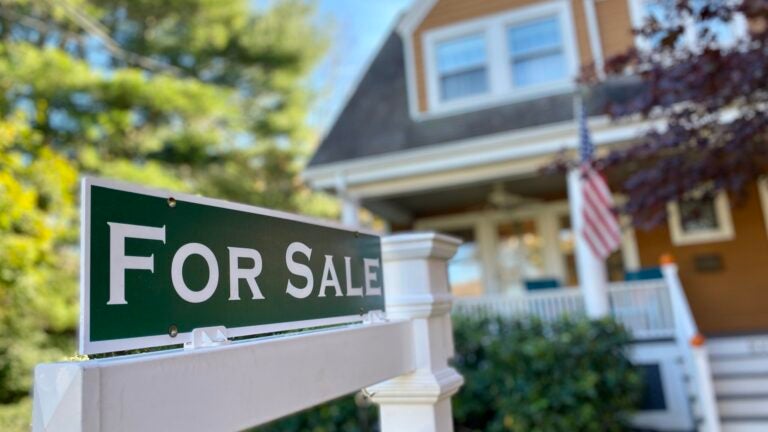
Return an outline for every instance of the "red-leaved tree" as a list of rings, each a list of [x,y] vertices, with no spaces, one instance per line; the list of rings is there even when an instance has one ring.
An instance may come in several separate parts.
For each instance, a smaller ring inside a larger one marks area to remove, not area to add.
[[[666,9],[659,10],[634,32],[647,43],[606,60],[606,79],[637,77],[641,90],[621,102],[611,102],[603,108],[614,120],[631,119],[647,120],[650,125],[646,135],[630,145],[614,149],[594,162],[598,167],[621,179],[621,191],[629,197],[621,210],[632,216],[635,226],[650,229],[666,219],[666,202],[687,197],[693,192],[709,198],[722,189],[727,191],[736,204],[743,200],[757,179],[768,172],[768,0],[669,0],[657,2]],[[740,21],[745,32],[724,37],[731,23]],[[591,85],[598,84],[594,74],[584,73],[581,81]]]

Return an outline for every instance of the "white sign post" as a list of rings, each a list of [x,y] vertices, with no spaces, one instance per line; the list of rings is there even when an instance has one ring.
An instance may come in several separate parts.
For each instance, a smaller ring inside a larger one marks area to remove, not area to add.
[[[389,236],[382,240],[383,268],[386,286],[387,318],[347,326],[292,335],[235,342],[220,346],[162,352],[95,360],[38,365],[35,371],[33,431],[235,431],[259,425],[366,387],[381,406],[382,432],[452,431],[450,397],[461,385],[462,377],[446,364],[453,352],[446,261],[455,251],[460,241],[449,237],[428,233]]]

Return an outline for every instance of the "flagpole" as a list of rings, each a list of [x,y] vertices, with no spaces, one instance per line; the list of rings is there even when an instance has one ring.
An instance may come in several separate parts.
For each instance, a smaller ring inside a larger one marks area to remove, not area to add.
[[[584,218],[583,211],[583,181],[580,167],[572,167],[567,175],[568,198],[570,211],[572,234],[574,238],[574,249],[578,281],[584,300],[586,313],[589,318],[598,319],[608,316],[610,312],[608,293],[607,273],[604,260],[599,258],[588,245],[583,235]],[[578,130],[583,107],[581,87],[574,94],[574,119]],[[577,133],[577,147],[579,144],[579,138]]]

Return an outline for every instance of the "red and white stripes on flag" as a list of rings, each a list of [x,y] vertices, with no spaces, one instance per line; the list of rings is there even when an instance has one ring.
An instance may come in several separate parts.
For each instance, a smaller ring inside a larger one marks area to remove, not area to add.
[[[602,175],[586,163],[582,168],[582,191],[583,195],[582,206],[583,223],[582,228],[582,236],[597,257],[604,259],[621,246],[621,230],[616,216],[613,211],[614,206],[611,194],[606,182]]]
[[[593,168],[592,163],[594,148],[589,132],[587,120],[587,109],[581,102],[579,120],[579,132],[581,168],[582,209],[583,223],[581,231],[582,236],[597,257],[604,259],[620,247],[621,239],[621,230],[616,216],[613,211],[614,206],[611,194],[607,184],[603,176]]]

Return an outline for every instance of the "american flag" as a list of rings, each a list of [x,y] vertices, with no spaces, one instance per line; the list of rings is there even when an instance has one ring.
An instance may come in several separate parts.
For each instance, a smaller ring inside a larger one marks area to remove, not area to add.
[[[583,222],[581,232],[582,236],[597,258],[604,259],[620,247],[621,239],[621,230],[616,216],[613,210],[614,206],[612,197],[608,186],[603,176],[592,166],[592,159],[594,151],[594,146],[591,140],[588,128],[586,109],[582,103],[579,122],[581,170],[582,178],[581,184],[583,197],[582,208]]]

